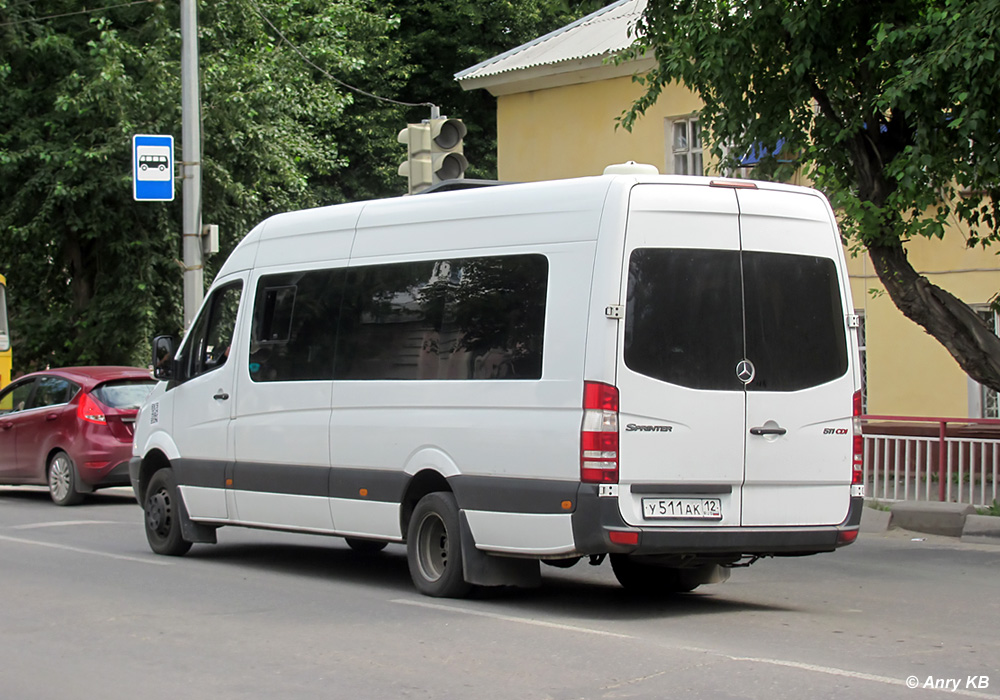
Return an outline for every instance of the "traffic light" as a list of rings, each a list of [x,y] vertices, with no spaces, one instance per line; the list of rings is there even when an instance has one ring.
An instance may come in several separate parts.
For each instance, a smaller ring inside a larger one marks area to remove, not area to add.
[[[437,118],[430,121],[432,175],[434,184],[446,180],[463,179],[468,162],[464,155],[463,140],[468,130],[460,119]]]
[[[408,194],[414,194],[430,186],[433,182],[431,167],[431,126],[427,122],[418,124],[410,124],[399,132],[397,140],[408,147],[407,159],[398,167],[398,174],[408,178]]]
[[[469,164],[463,153],[463,140],[468,130],[460,119],[433,118],[418,124],[408,124],[406,128],[400,131],[397,140],[408,147],[407,160],[399,166],[398,174],[408,178],[408,193],[415,194],[437,183],[447,180],[462,179]]]

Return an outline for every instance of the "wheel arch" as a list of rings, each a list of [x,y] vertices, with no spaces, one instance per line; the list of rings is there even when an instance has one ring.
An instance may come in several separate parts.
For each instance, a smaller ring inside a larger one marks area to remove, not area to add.
[[[446,477],[436,470],[431,468],[425,468],[413,475],[406,484],[400,506],[400,530],[405,541],[407,537],[410,519],[414,509],[419,501],[429,493],[438,492],[454,492]]]
[[[158,449],[151,449],[143,458],[140,465],[136,487],[136,495],[140,504],[143,503],[149,483],[155,473],[161,469],[170,468],[171,464],[169,459],[165,453]]]

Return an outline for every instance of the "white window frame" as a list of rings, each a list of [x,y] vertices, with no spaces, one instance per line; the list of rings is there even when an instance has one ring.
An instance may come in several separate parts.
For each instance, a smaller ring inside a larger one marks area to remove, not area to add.
[[[689,114],[665,118],[666,167],[664,171],[671,174],[694,175],[704,175],[704,145],[701,138],[700,122],[698,113]],[[680,128],[683,128],[682,138],[675,140],[675,134],[680,134]]]
[[[969,418],[984,418],[991,419],[1000,418],[1000,395],[997,391],[983,385],[968,378]],[[994,334],[1000,335],[1000,314],[989,305],[973,305],[973,309],[987,325]]]

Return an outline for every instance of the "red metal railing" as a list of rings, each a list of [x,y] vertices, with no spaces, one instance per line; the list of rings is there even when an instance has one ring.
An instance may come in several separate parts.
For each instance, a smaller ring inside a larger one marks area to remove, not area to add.
[[[866,496],[882,500],[930,500],[963,502],[985,507],[1000,497],[998,491],[1000,464],[1000,420],[956,418],[867,415],[862,417],[865,448],[865,478]],[[931,489],[935,480],[938,488]]]

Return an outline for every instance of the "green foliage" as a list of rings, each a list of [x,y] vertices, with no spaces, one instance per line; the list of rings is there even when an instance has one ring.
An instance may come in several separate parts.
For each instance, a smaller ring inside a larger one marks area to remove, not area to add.
[[[177,331],[181,326],[180,202],[136,204],[131,197],[131,139],[134,134],[173,134],[181,157],[179,4],[155,2],[87,11],[71,0],[0,0],[0,269],[7,277],[16,371],[68,364],[148,363],[148,340],[154,333]],[[351,0],[217,0],[199,3],[203,173],[203,221],[220,225],[223,251],[207,262],[206,282],[237,241],[260,219],[283,210],[404,193],[406,181],[395,173],[405,154],[395,137],[406,122],[429,117],[429,109],[395,106],[346,89],[345,84],[404,102],[433,102],[470,125],[466,142],[472,177],[495,177],[495,104],[485,92],[464,93],[453,79],[453,73],[550,30],[591,9],[596,0],[506,0],[497,3]]]
[[[969,245],[995,241],[1000,233],[1000,84],[997,80],[1000,27],[1000,5],[990,0],[689,0],[650,0],[645,17],[637,27],[638,44],[626,58],[654,49],[659,66],[642,80],[647,91],[621,119],[626,128],[656,101],[667,82],[679,80],[697,92],[705,103],[701,122],[717,156],[730,168],[755,144],[773,147],[784,139],[783,156],[796,155],[793,167],[803,167],[841,212],[844,234],[866,245],[894,245],[913,236],[943,237],[945,224],[955,217],[969,228]],[[773,158],[763,160],[754,175],[775,178],[780,166]]]

